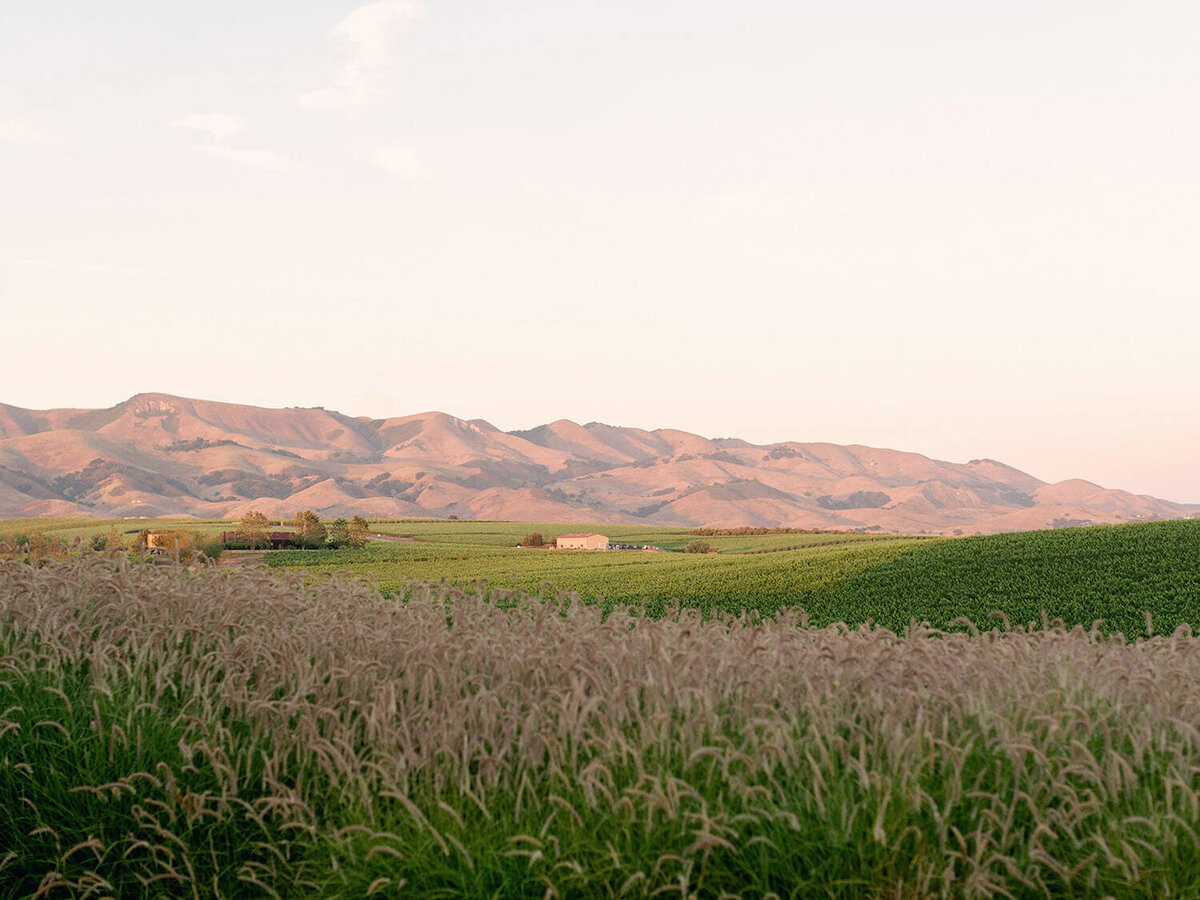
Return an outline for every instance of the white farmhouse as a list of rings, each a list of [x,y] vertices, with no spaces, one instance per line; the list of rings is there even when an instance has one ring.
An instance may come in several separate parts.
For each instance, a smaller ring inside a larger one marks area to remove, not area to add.
[[[555,540],[556,549],[589,550],[609,550],[609,541],[606,536],[596,533],[575,533],[561,535]]]

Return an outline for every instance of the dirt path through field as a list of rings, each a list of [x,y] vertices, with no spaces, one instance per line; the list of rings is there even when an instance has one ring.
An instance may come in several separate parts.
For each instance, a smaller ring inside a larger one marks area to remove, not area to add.
[[[265,565],[265,551],[248,551],[226,550],[221,555],[218,561],[218,565],[223,566],[237,567],[260,566]]]

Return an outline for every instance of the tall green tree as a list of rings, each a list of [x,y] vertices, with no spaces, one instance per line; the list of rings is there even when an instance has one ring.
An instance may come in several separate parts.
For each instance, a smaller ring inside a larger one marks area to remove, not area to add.
[[[369,524],[363,516],[359,515],[355,515],[351,520],[349,524],[349,545],[356,548],[360,548],[366,545],[368,541]]]
[[[344,518],[337,518],[329,526],[326,538],[326,546],[333,549],[338,549],[351,545],[350,529],[349,525]]]
[[[109,529],[106,536],[105,550],[124,550],[123,543],[115,525],[110,525]]]
[[[244,514],[240,522],[239,532],[249,545],[252,550],[270,546],[269,527],[269,521],[264,514],[256,510],[252,510]]]
[[[289,523],[293,528],[296,534],[296,538],[301,547],[307,549],[314,549],[320,547],[325,541],[327,531],[317,515],[310,509],[306,509],[297,513]]]

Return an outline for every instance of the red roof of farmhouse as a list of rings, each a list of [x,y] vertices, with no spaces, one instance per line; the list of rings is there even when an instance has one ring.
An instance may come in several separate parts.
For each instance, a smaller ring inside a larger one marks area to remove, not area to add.
[[[604,535],[592,532],[594,533],[572,533],[560,535],[559,538],[579,538],[597,536],[604,537]]]

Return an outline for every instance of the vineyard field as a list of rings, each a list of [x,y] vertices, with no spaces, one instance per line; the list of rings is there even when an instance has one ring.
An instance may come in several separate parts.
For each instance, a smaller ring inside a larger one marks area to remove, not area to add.
[[[1170,633],[1183,624],[1200,624],[1200,521],[1186,520],[1004,534],[930,542],[860,571],[838,585],[833,600],[844,608],[869,610],[878,621],[897,623],[910,617],[944,624],[960,614],[978,621],[994,610],[1004,612],[1014,624],[1040,621],[1042,611],[1069,624],[1090,627],[1095,620],[1103,619],[1103,630],[1132,636],[1145,633],[1147,611],[1155,633]]]
[[[692,540],[704,540],[717,553],[769,552],[804,547],[852,542],[896,540],[896,535],[825,533],[764,534],[697,536],[687,529],[612,525],[515,522],[438,521],[416,520],[395,522],[371,522],[372,530],[378,533],[404,537],[427,543],[477,547],[488,546],[514,548],[528,534],[536,532],[550,545],[560,535],[576,532],[600,531],[614,543],[650,546],[669,551],[682,550]]]
[[[413,542],[376,544],[357,552],[290,552],[269,555],[270,565],[316,573],[344,571],[374,579],[384,591],[395,592],[408,581],[488,582],[493,587],[539,592],[574,591],[586,602],[605,601],[609,607],[646,601],[655,612],[674,600],[707,613],[754,611],[768,616],[787,606],[802,606],[814,624],[871,622],[901,630],[913,620],[944,628],[963,616],[981,627],[1000,624],[998,612],[1017,625],[1041,621],[1041,615],[1090,628],[1099,619],[1103,631],[1144,635],[1148,611],[1154,630],[1169,632],[1184,623],[1200,621],[1200,521],[1175,521],[935,540],[876,535],[771,535],[705,538],[720,552],[704,555],[665,552],[579,553],[514,548],[500,543],[542,526],[517,523],[494,529],[490,522],[479,543],[468,525],[421,532],[408,525],[395,527]],[[690,536],[661,532],[642,537],[663,546]],[[778,539],[801,549],[759,552]],[[620,529],[603,529],[615,540],[621,540]]]
[[[576,592],[587,602],[606,600],[609,606],[637,604],[648,598],[652,609],[660,609],[672,599],[707,613],[719,611],[737,613],[751,608],[768,615],[785,606],[803,605],[815,592],[828,591],[853,574],[917,546],[919,541],[865,539],[793,551],[761,554],[737,553],[692,554],[660,552],[582,552],[416,543],[376,544],[359,551],[292,551],[268,555],[269,565],[312,572],[342,571],[373,578],[384,591],[394,592],[410,580],[472,583],[483,578],[495,587],[541,593],[563,590]]]
[[[1098,619],[1104,633],[1146,634],[1148,612],[1153,631],[1169,633],[1184,623],[1200,622],[1200,521],[1191,520],[1066,529],[951,539],[888,535],[831,533],[696,535],[683,528],[551,523],[438,520],[371,521],[371,533],[385,537],[360,550],[289,551],[265,554],[268,566],[318,575],[342,571],[374,580],[385,593],[394,595],[415,580],[467,585],[486,580],[490,587],[544,595],[573,591],[586,603],[602,602],[606,608],[644,603],[657,616],[675,602],[707,614],[753,612],[772,616],[785,607],[802,607],[814,625],[873,623],[900,630],[914,620],[944,629],[963,616],[980,627],[1001,624],[1000,613],[1016,626],[1054,618],[1089,629]],[[142,529],[182,529],[209,536],[237,526],[229,520],[74,518],[0,521],[0,539],[37,532],[64,541],[89,538],[115,527],[127,544]],[[527,534],[539,532],[548,544],[563,533],[600,530],[614,543],[653,549],[600,553],[518,548]],[[680,552],[694,539],[706,542],[713,552],[704,555]]]

